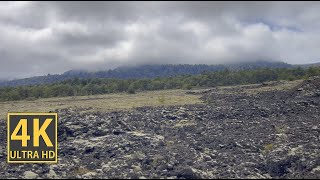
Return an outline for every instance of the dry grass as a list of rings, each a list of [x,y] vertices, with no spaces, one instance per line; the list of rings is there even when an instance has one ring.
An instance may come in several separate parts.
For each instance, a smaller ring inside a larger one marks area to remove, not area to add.
[[[297,80],[293,81],[280,81],[282,82],[273,86],[265,86],[254,89],[249,89],[245,91],[250,94],[255,94],[261,92],[274,91],[272,90],[282,91],[289,90],[295,87],[304,81],[302,80]]]
[[[84,167],[79,167],[72,172],[76,175],[83,175],[90,172],[95,172],[93,171],[92,171]]]
[[[181,120],[172,127],[176,128],[180,128],[189,126],[193,126],[197,124],[193,121],[187,120]]]
[[[202,95],[186,94],[187,90],[162,90],[160,91],[151,91],[139,92],[135,94],[122,93],[101,95],[85,96],[40,99],[31,101],[18,101],[0,102],[0,119],[5,119],[7,112],[42,112],[55,111],[56,109],[67,108],[77,108],[84,109],[93,108],[88,111],[103,111],[124,110],[128,110],[139,107],[148,106],[163,106],[176,105],[195,104],[204,103],[199,99]],[[276,90],[287,90],[296,86],[302,82],[302,80],[297,80],[295,81],[283,81],[274,85],[268,86],[262,86],[258,84],[254,85],[243,85],[237,87],[245,87],[240,89],[242,93],[253,94],[265,91]],[[226,86],[222,87],[217,87],[215,90],[216,93],[221,93],[226,94],[231,93],[235,93],[233,89],[237,86]]]
[[[264,145],[264,146],[262,150],[262,154],[265,155],[269,154],[274,148],[274,144],[268,144]]]
[[[272,82],[268,82],[272,85],[262,86],[260,85],[262,84],[251,84],[247,85],[229,86],[223,86],[217,87],[216,92],[217,93],[227,94],[230,93],[235,93],[234,89],[236,86],[238,90],[240,86],[241,87],[241,93],[254,94],[258,94],[256,93],[271,91],[275,90],[279,91],[283,91],[291,89],[303,82],[303,80],[296,80],[294,81],[288,81]],[[272,83],[275,83],[273,86]]]
[[[32,101],[18,101],[0,102],[0,119],[7,117],[6,116],[7,112],[44,112],[53,111],[57,109],[73,107],[74,108],[93,108],[89,111],[102,111],[125,110],[129,110],[133,108],[147,106],[160,106],[177,105],[192,104],[203,103],[200,99],[200,95],[190,95],[185,93],[185,90],[164,90],[160,91],[154,91],[140,92],[133,94],[122,93],[101,95],[85,96],[54,98],[41,99]]]

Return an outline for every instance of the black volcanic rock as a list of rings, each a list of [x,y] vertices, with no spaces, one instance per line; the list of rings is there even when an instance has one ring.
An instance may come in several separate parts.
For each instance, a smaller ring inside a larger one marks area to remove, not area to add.
[[[215,91],[204,92],[203,99],[210,99],[210,103],[180,106],[158,107],[141,107],[131,111],[122,111],[91,113],[80,113],[80,109],[59,109],[59,163],[55,165],[43,164],[24,164],[17,166],[6,163],[5,138],[0,138],[0,178],[23,178],[27,176],[38,176],[42,178],[165,178],[195,179],[208,178],[320,178],[320,127],[319,123],[320,115],[320,97],[308,95],[317,91],[318,78],[313,78],[302,83],[299,87],[305,91],[297,91],[297,87],[287,91],[272,91],[255,94],[245,94],[240,86],[227,89],[222,94]],[[6,137],[6,126],[5,121],[0,121],[0,137]]]

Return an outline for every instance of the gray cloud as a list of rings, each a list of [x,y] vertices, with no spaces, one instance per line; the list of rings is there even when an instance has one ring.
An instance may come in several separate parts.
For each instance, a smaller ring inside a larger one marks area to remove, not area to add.
[[[17,78],[56,73],[60,73],[72,69],[78,69],[101,70],[129,64],[199,63],[215,64],[219,63],[258,60],[280,60],[290,63],[299,64],[317,62],[319,55],[318,48],[320,44],[319,30],[320,26],[320,3],[316,2],[0,2],[0,79],[7,78]]]

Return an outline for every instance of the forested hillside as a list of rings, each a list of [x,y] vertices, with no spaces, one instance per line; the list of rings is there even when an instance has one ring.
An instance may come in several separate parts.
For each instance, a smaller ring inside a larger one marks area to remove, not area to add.
[[[312,76],[320,76],[320,67],[312,67],[305,69],[300,67],[291,69],[285,68],[269,69],[271,68],[264,68],[253,70],[246,70],[234,71],[226,70],[215,72],[207,72],[200,75],[183,75],[174,77],[147,79],[126,79],[124,80],[118,79],[100,78],[82,79],[77,78],[63,81],[64,82],[55,83],[48,85],[20,86],[22,87],[6,87],[0,88],[0,101],[18,100],[53,97],[74,96],[122,92],[134,93],[137,91],[171,89],[190,89],[194,87],[210,87],[226,85],[233,85],[244,84],[261,83],[266,81],[283,80],[293,80],[305,78]]]
[[[0,81],[0,87],[9,86],[21,86],[30,85],[49,84],[75,78],[85,79],[94,78],[115,78],[119,79],[146,78],[169,77],[180,75],[195,75],[200,74],[204,72],[213,72],[222,71],[226,68],[233,71],[243,70],[247,70],[261,68],[288,68],[293,66],[282,62],[276,62],[258,61],[260,62],[241,63],[225,65],[205,65],[201,64],[195,65],[184,64],[174,65],[148,65],[134,66],[120,67],[112,70],[93,72],[84,71],[80,70],[71,70],[59,75],[58,74],[54,75],[41,76],[29,78],[15,80],[3,82]]]

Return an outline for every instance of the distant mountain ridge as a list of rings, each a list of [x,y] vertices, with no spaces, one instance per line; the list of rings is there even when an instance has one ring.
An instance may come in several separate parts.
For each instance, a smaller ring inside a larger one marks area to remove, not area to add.
[[[261,68],[289,68],[294,66],[283,62],[281,62],[255,61],[257,62],[240,63],[220,65],[213,65],[197,64],[193,65],[187,64],[169,65],[151,65],[129,66],[124,66],[116,68],[112,70],[100,71],[94,72],[90,72],[83,70],[71,70],[66,72],[62,74],[49,75],[43,76],[39,76],[28,78],[0,82],[0,87],[11,86],[23,86],[43,84],[49,84],[75,78],[106,78],[129,79],[152,78],[163,77],[167,77],[181,75],[193,75],[200,74],[204,72],[221,71],[227,69],[235,71],[242,70],[249,70]]]
[[[293,66],[305,68],[314,67],[319,67],[320,65],[320,63],[312,63],[310,64],[305,64],[299,65],[295,65]]]

